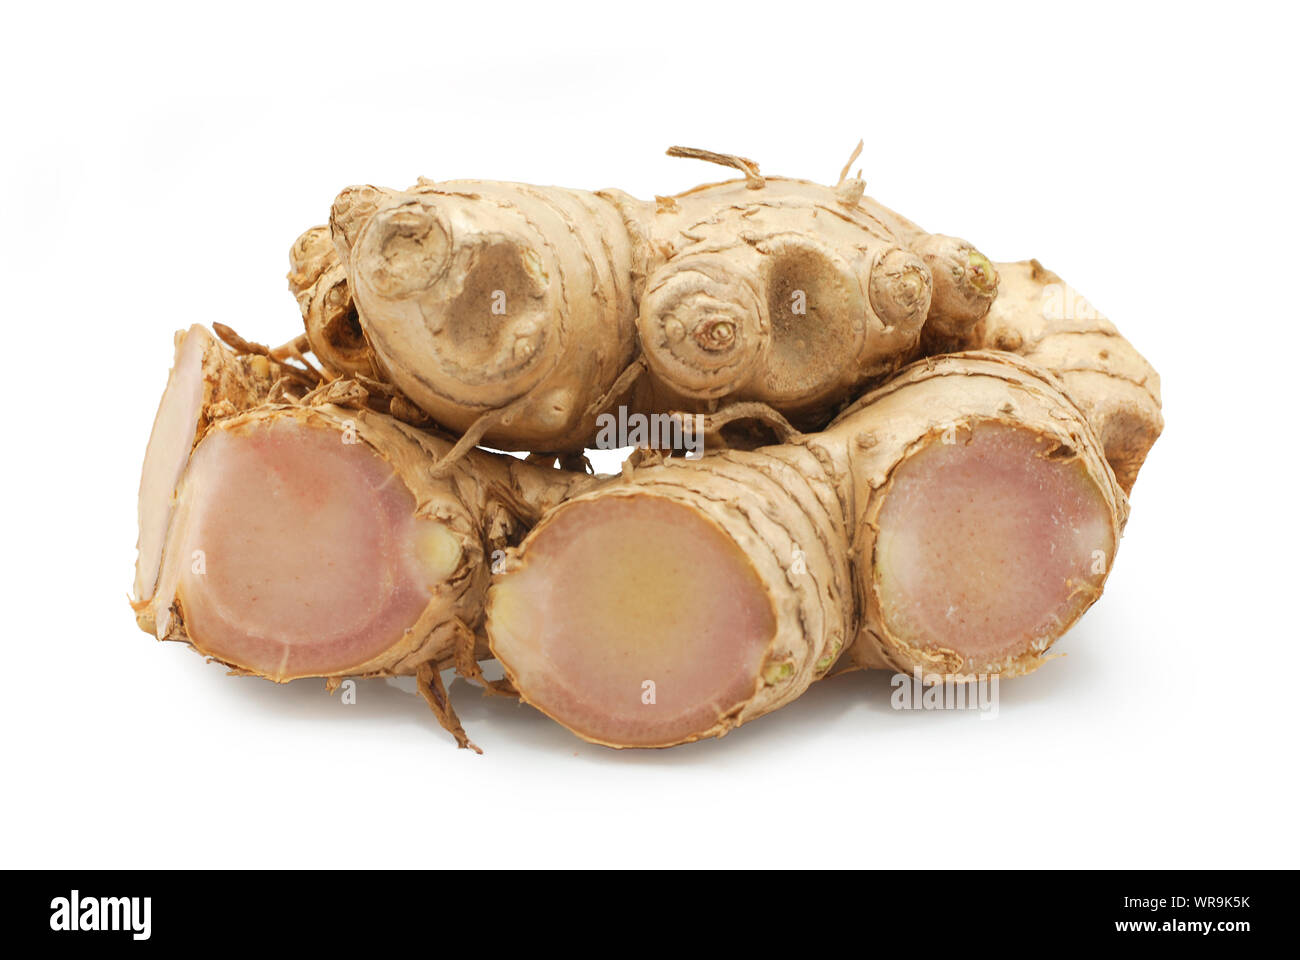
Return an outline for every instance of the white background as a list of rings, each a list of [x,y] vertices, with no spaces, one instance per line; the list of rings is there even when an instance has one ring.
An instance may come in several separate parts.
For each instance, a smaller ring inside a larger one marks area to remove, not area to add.
[[[1297,277],[1296,24],[1286,5],[1089,3],[1067,13],[1045,4],[694,3],[507,4],[101,5],[20,4],[7,12],[3,74],[4,500],[5,681],[0,686],[0,865],[42,867],[585,865],[714,866],[1300,866],[1296,821],[1296,383]],[[868,192],[934,230],[966,237],[996,259],[1040,258],[1109,315],[1162,373],[1168,425],[1136,485],[1131,519],[1106,594],[1038,674],[1002,685],[1000,716],[891,712],[887,675],[853,675],[820,684],[791,706],[717,741],[652,753],[587,746],[537,713],[456,684],[451,692],[484,757],[456,750],[408,683],[362,682],[351,708],[310,680],[284,686],[230,677],[179,645],[160,645],[136,630],[129,608],[138,470],[178,327],[220,320],[265,343],[290,339],[299,319],[284,279],[290,242],[351,182],[406,186],[418,176],[497,178],[664,195],[719,176],[716,168],[663,156],[677,142],[755,157],[766,171],[832,181],[859,136]]]

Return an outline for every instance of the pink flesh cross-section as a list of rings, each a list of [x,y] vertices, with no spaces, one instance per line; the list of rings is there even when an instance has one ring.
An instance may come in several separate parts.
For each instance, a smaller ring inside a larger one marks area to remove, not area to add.
[[[252,422],[210,434],[194,453],[186,493],[192,500],[181,559],[187,566],[177,590],[190,640],[204,653],[275,679],[345,672],[390,649],[419,618],[434,585],[419,559],[418,528],[414,498],[384,459],[333,425],[285,418]]]
[[[889,632],[914,647],[953,649],[971,664],[989,666],[1026,652],[1061,634],[1086,607],[1093,590],[1099,590],[1114,551],[1110,514],[1098,488],[1079,459],[1028,430],[982,422],[949,437],[956,442],[931,441],[897,467],[879,515],[874,564],[875,587]]]
[[[490,626],[494,647],[529,701],[582,736],[612,745],[647,746],[673,744],[709,730],[720,718],[754,695],[775,623],[769,596],[748,558],[719,527],[688,506],[652,495],[606,496],[561,507],[528,544],[525,564],[495,585]]]

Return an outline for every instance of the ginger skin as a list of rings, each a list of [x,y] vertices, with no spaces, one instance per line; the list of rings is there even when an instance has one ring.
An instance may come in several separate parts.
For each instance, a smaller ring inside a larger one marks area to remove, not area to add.
[[[1144,460],[1163,429],[1159,375],[1147,360],[1119,333],[1115,326],[1056,274],[1034,260],[996,265],[1002,280],[1001,289],[984,323],[983,346],[1016,353],[1053,372],[1084,413],[1125,493],[1131,493]]]

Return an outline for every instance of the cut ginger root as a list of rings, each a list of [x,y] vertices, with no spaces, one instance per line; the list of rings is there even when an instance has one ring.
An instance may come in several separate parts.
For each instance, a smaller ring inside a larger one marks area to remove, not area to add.
[[[471,454],[447,479],[431,479],[427,468],[451,445],[370,410],[271,403],[213,424],[190,456],[175,497],[157,588],[143,619],[159,639],[186,641],[198,652],[239,672],[281,682],[303,677],[415,675],[441,722],[469,747],[437,675],[437,668],[475,659],[475,632],[481,622],[491,551],[503,547],[525,522],[588,479],[484,453]]]
[[[182,561],[174,590],[190,640],[203,654],[276,681],[398,664],[406,656],[424,654],[422,645],[400,643],[438,592],[455,593],[465,546],[455,528],[471,529],[468,516],[417,517],[415,495],[370,444],[347,441],[346,426],[313,411],[252,416],[214,431],[195,451],[180,501],[187,510],[177,552]]]
[[[604,481],[543,517],[508,560],[489,592],[487,629],[492,650],[522,697],[584,738],[612,746],[665,746],[718,735],[790,702],[844,657],[848,667],[887,667],[956,676],[1027,673],[1043,663],[1045,651],[1100,594],[1129,507],[1082,415],[1045,372],[1008,354],[973,352],[917,363],[848,410],[826,431],[783,446],[709,453],[699,460],[669,459]]]
[[[663,746],[693,739],[719,725],[751,699],[776,627],[776,616],[761,577],[737,543],[702,513],[669,498],[654,496],[608,496],[558,509],[530,546],[530,563],[500,583],[493,596],[493,639],[516,689],[526,689],[531,703],[586,738],[615,746]]]
[[[948,676],[1021,675],[1042,666],[1048,649],[1101,595],[1130,507],[1085,417],[1051,373],[1016,356],[990,351],[973,351],[920,361],[842,413],[819,438],[852,436],[827,449],[832,460],[845,465],[854,482],[854,565],[861,626],[845,664]]]
[[[1110,504],[1074,453],[1027,430],[993,422],[968,423],[947,442],[929,443],[898,464],[879,514],[874,563],[881,626],[898,642],[918,651],[949,649],[962,658],[962,671],[987,671],[1046,644],[1065,630],[1095,598],[1115,547]]]

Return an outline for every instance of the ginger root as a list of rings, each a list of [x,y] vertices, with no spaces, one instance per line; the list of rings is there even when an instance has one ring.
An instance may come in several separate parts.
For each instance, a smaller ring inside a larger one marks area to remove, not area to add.
[[[267,404],[212,424],[190,456],[176,494],[156,588],[142,611],[141,624],[160,639],[185,641],[202,654],[239,672],[281,682],[303,677],[416,675],[423,666],[473,662],[493,554],[517,539],[539,513],[590,481],[586,476],[538,468],[502,455],[474,452],[442,479],[432,479],[428,468],[452,445],[377,412],[325,404]],[[444,694],[431,689],[431,705],[446,707],[438,716],[454,732],[459,728]]]
[[[595,417],[621,403],[637,413],[712,412],[720,405],[747,403],[769,407],[803,429],[815,429],[847,401],[916,357],[925,328],[928,342],[965,335],[982,318],[996,292],[997,274],[969,244],[931,235],[862,195],[860,180],[825,186],[797,179],[761,176],[751,160],[674,147],[671,154],[727,163],[746,176],[643,203],[617,190],[585,191],[484,181],[421,181],[408,191],[350,186],[334,202],[330,223],[336,258],[324,248],[324,227],[311,228],[293,245],[290,279],[315,354],[335,372],[383,376],[441,425],[498,448],[574,452],[596,442]]]
[[[1043,663],[1045,651],[1100,596],[1129,508],[1083,416],[1045,371],[1005,353],[973,352],[916,363],[841,415],[827,430],[794,443],[752,451],[713,451],[699,460],[670,459],[608,479],[546,514],[509,558],[489,592],[487,630],[492,651],[521,697],[586,739],[613,746],[668,746],[724,733],[791,701],[845,656],[849,665],[957,675],[1029,673]]]
[[[586,191],[477,180],[421,181],[408,190],[350,186],[335,198],[328,224],[306,230],[291,247],[289,280],[305,333],[273,351],[216,324],[224,346],[198,326],[176,336],[176,358],[145,455],[133,603],[138,625],[156,638],[181,641],[235,671],[283,683],[301,677],[408,676],[461,747],[472,747],[439,676],[445,668],[531,704],[586,740],[615,747],[661,747],[718,736],[791,702],[819,679],[848,669],[879,668],[955,678],[1030,673],[1102,592],[1129,512],[1128,492],[1162,427],[1159,376],[1107,320],[1038,261],[994,263],[967,241],[928,232],[866,195],[863,180],[848,175],[861,143],[833,185],[766,175],[748,158],[681,147],[669,154],[732,167],[740,176],[645,202],[616,190]],[[591,477],[583,449],[608,442],[604,413],[622,424],[635,415],[695,416],[710,449],[699,460],[639,449],[616,476]],[[478,662],[495,656],[507,679],[488,683]],[[527,461],[477,448],[480,443],[529,453]]]

